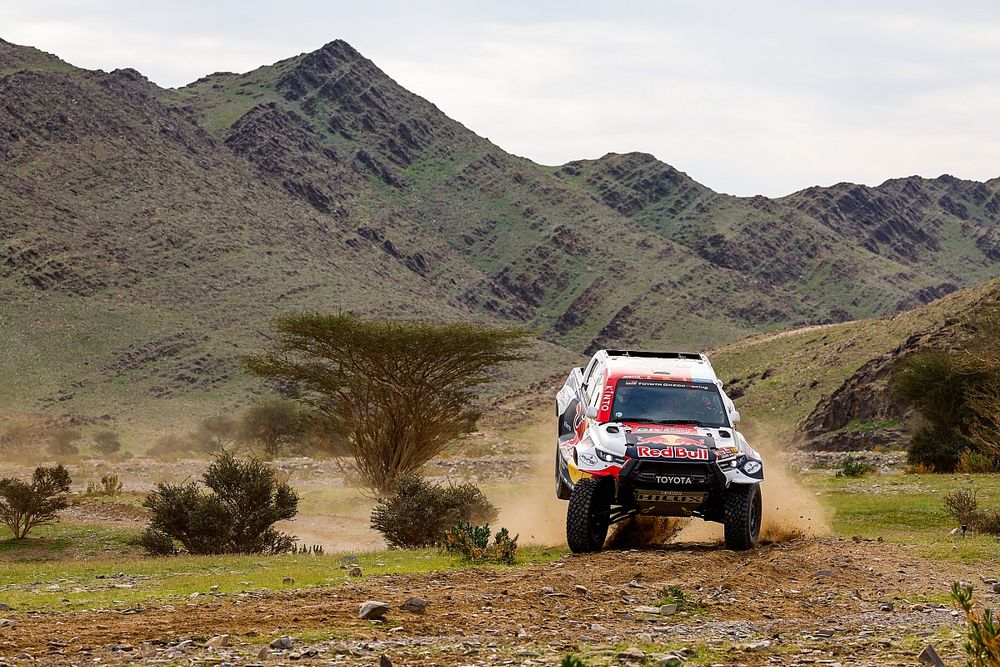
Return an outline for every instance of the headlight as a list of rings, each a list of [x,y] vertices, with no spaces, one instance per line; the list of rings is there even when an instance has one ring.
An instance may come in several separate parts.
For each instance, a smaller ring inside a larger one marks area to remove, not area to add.
[[[624,464],[626,460],[624,457],[618,456],[608,452],[600,450],[596,450],[599,458],[603,461],[607,463],[619,464]]]

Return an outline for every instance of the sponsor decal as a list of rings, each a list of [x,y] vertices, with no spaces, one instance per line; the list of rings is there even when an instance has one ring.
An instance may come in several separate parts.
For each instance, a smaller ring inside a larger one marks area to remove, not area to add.
[[[745,464],[743,468],[744,472],[751,475],[757,472],[762,468],[761,463],[751,460]]]
[[[657,475],[655,478],[657,484],[668,484],[675,485],[692,484],[694,483],[691,477],[687,476],[665,476]]]
[[[579,454],[580,461],[589,466],[594,466],[598,465],[598,461],[597,457],[593,454],[589,453]]]
[[[708,449],[703,447],[691,448],[683,446],[668,446],[658,449],[654,449],[648,446],[637,446],[637,455],[641,458],[665,458],[680,459],[700,461],[709,461],[709,456]]]

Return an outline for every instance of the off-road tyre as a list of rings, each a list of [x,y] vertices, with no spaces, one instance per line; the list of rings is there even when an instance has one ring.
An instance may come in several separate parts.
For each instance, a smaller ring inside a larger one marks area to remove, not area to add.
[[[611,481],[592,478],[586,478],[580,480],[574,487],[570,496],[567,514],[567,543],[573,553],[583,553],[600,551],[603,547],[609,530],[612,487]]]
[[[759,538],[762,512],[762,500],[759,484],[732,484],[724,493],[724,525],[725,543],[727,548],[736,551],[748,550],[756,546]]]

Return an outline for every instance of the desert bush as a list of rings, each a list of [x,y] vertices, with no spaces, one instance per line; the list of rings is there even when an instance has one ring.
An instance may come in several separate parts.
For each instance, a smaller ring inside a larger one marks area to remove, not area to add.
[[[1000,459],[1000,304],[980,308],[968,321],[965,333],[951,351],[937,350],[923,350],[901,360],[893,370],[890,386],[895,397],[903,404],[914,409],[921,416],[921,422],[913,434],[909,449],[909,463],[931,466],[938,472],[951,472],[962,464],[963,451],[980,455],[979,459],[967,459],[966,464],[978,468]]]
[[[77,430],[65,428],[57,428],[48,432],[47,436],[49,453],[54,456],[59,457],[72,457],[79,455],[79,449],[76,443],[82,438],[82,434]]]
[[[174,434],[168,434],[157,439],[149,449],[146,455],[160,459],[173,459],[184,455],[188,455],[194,452],[196,448],[195,443],[188,439]]]
[[[851,478],[862,477],[875,471],[876,467],[860,458],[856,458],[849,454],[844,460],[836,473],[835,477],[849,477]]]
[[[686,594],[680,586],[676,585],[669,585],[659,591],[658,597],[656,604],[660,606],[665,605],[672,604],[676,605],[676,611],[679,612],[685,611],[689,612],[699,611],[704,608],[702,603],[698,600]]]
[[[955,491],[948,493],[943,497],[943,502],[946,513],[960,524],[972,527],[976,523],[976,518],[979,513],[979,505],[976,491],[967,489],[960,489]]]
[[[121,443],[118,434],[112,431],[100,431],[93,436],[95,450],[102,455],[107,456],[113,455],[121,450]]]
[[[297,442],[303,434],[304,426],[295,403],[287,400],[268,400],[252,407],[245,412],[240,425],[239,440],[259,450],[267,458],[274,458]]]
[[[971,449],[965,449],[960,453],[955,472],[973,474],[986,474],[1000,472],[1000,460],[993,456]]]
[[[0,437],[0,452],[7,458],[13,458],[24,454],[29,447],[36,442],[37,434],[31,429],[22,425],[11,425]]]
[[[990,535],[1000,535],[1000,510],[994,509],[980,509],[976,491],[967,489],[961,489],[946,494],[943,498],[943,504],[946,513],[961,525],[971,528],[977,532]]]
[[[117,474],[106,474],[101,477],[100,482],[91,482],[87,484],[86,495],[116,496],[121,494],[123,489],[123,482],[121,482]]]
[[[506,528],[501,528],[496,534],[492,543],[490,542],[491,532],[489,525],[477,526],[464,521],[445,531],[444,547],[447,552],[460,554],[467,561],[474,563],[514,564],[516,553],[518,536],[511,538]]]
[[[283,317],[277,322],[278,339],[272,351],[245,359],[248,371],[290,387],[292,396],[308,407],[313,424],[334,439],[342,436],[360,477],[381,495],[392,493],[398,481],[442,452],[453,439],[472,430],[480,413],[473,406],[475,388],[493,379],[497,367],[521,358],[527,339],[522,329],[488,327],[469,323],[431,324],[364,320],[348,315],[301,314]]]
[[[14,478],[7,478],[0,480],[0,519],[11,531],[15,539],[22,539],[36,526],[56,520],[58,512],[67,506],[67,497],[71,481],[69,473],[62,465],[52,467],[39,467],[35,469],[30,483]]]
[[[273,554],[291,551],[296,546],[293,538],[274,529],[273,524],[281,520],[290,519],[297,514],[298,497],[288,484],[279,482],[274,469],[253,458],[239,459],[229,452],[219,453],[203,475],[203,483],[211,492],[205,493],[194,482],[178,485],[161,483],[142,503],[151,513],[150,524],[142,538],[144,543],[162,550],[148,549],[150,553],[161,556],[168,539],[179,542],[188,553],[195,554]]]
[[[193,443],[195,449],[212,454],[224,451],[236,443],[240,430],[240,425],[238,421],[225,415],[218,415],[205,418],[200,421],[196,430],[188,435],[188,440]]]
[[[474,484],[445,485],[433,484],[418,475],[412,474],[401,479],[394,494],[379,501],[371,514],[371,527],[381,533],[392,548],[415,548],[438,545],[444,540],[446,529],[461,522],[487,522],[496,518],[497,509]]]
[[[560,663],[560,667],[588,667],[586,663],[582,659],[575,655],[568,654],[565,655]]]
[[[959,609],[965,614],[966,630],[963,645],[966,657],[966,665],[973,667],[995,667],[1000,664],[1000,622],[995,618],[991,609],[977,610],[974,605],[972,585],[953,582],[951,592],[951,597]]]

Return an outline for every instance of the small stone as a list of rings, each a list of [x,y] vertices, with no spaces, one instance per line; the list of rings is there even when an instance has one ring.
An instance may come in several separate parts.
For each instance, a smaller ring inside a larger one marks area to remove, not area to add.
[[[4,618],[0,620],[0,628],[6,627],[10,625],[12,620]]]
[[[12,609],[9,605],[2,603],[0,603],[0,611],[8,611]]]
[[[1000,583],[996,583],[992,585],[992,590],[995,594],[996,593],[1000,594]]]
[[[635,580],[631,580],[628,585],[629,587],[637,589],[642,589],[646,587]]]
[[[596,632],[603,633],[607,633],[607,628],[599,623],[592,623],[590,626],[590,630]]]
[[[194,640],[188,639],[178,643],[175,648],[182,651],[195,646]]]
[[[541,588],[541,593],[544,595],[552,594],[555,593],[555,589],[550,586],[546,586]]]
[[[213,585],[210,587],[210,591],[213,592],[217,592],[220,590],[220,586],[218,585]]]
[[[744,649],[748,651],[754,651],[769,647],[772,643],[768,640],[764,640],[762,641],[748,644],[744,646]]]
[[[661,612],[661,607],[643,606],[638,606],[633,610],[638,614],[650,614],[659,615]]]
[[[380,655],[379,662],[379,667],[393,667],[392,663],[390,659],[387,654],[384,653]]]
[[[207,641],[205,645],[208,648],[219,648],[228,647],[230,644],[230,635],[226,634],[215,636]]]
[[[831,569],[822,569],[815,572],[812,576],[815,577],[831,577],[835,574]]]
[[[679,606],[675,603],[669,603],[660,606],[660,614],[665,615],[675,614]]]
[[[880,611],[886,612],[890,612],[894,610],[894,606],[892,602],[884,602],[879,607]]]
[[[258,651],[257,655],[257,659],[261,661],[265,660],[269,657],[270,651],[269,647],[265,646]]]
[[[646,653],[640,649],[633,647],[629,647],[618,653],[618,660],[622,662],[640,662],[646,659]]]
[[[918,662],[922,664],[929,665],[933,667],[946,667],[945,664],[936,651],[931,645],[927,645],[920,653],[917,657]]]
[[[294,584],[295,582],[294,578],[290,577],[291,576],[287,576],[282,579],[282,583],[287,585]]]
[[[401,606],[401,610],[417,614],[423,614],[428,606],[428,601],[419,597],[409,597]]]
[[[383,618],[390,608],[387,603],[376,601],[365,601],[360,607],[359,618],[365,620],[379,620]]]
[[[293,644],[293,640],[289,636],[285,636],[275,639],[269,643],[269,647],[274,649],[283,650],[287,650],[292,648]]]
[[[349,572],[349,576],[354,577],[362,577],[362,567],[355,565],[350,568]]]
[[[577,593],[583,594],[585,594],[589,593],[589,589],[585,586],[581,585],[576,585],[575,584],[574,589]]]
[[[676,654],[668,654],[661,659],[656,663],[658,667],[682,667],[684,660],[684,658]]]

